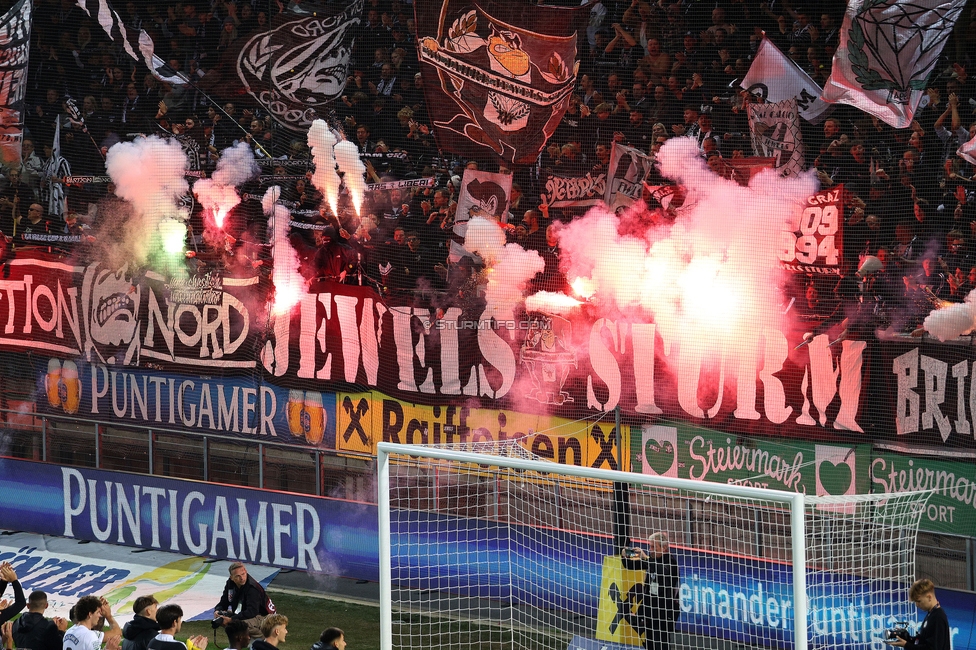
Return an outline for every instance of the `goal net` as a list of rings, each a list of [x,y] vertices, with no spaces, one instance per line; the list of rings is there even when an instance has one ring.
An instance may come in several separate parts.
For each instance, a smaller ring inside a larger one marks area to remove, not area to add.
[[[749,487],[569,466],[538,460],[515,442],[446,448],[380,444],[378,458],[380,518],[381,636],[383,650],[447,648],[534,648],[610,650],[641,646],[648,633],[669,635],[672,648],[884,648],[884,630],[916,618],[907,591],[913,580],[917,527],[928,493],[821,497]],[[671,544],[667,553],[677,566],[678,580],[670,587],[661,560],[654,559],[656,533],[664,533]],[[621,558],[633,548],[643,549],[651,558],[645,561]]]

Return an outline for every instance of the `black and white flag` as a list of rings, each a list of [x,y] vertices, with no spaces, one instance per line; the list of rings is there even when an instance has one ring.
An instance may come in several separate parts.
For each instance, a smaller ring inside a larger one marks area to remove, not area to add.
[[[804,152],[799,121],[797,103],[794,98],[779,102],[759,104],[751,102],[748,107],[748,117],[754,154],[759,157],[774,158],[774,167],[785,175],[795,175],[802,171],[804,164]]]
[[[23,103],[26,85],[32,13],[32,0],[20,0],[5,14],[0,18],[0,100],[0,147],[4,164],[20,160],[23,125]]]
[[[833,59],[831,75],[823,91],[823,100],[851,105],[880,119],[896,128],[908,128],[920,104],[930,76],[938,65],[939,57],[965,4],[965,0],[850,0],[841,30],[839,45]]]
[[[159,57],[154,52],[154,44],[151,37],[143,30],[136,30],[127,28],[118,14],[107,0],[77,0],[77,5],[91,17],[95,18],[109,37],[116,43],[120,43],[127,54],[136,61],[142,60],[156,78],[171,84],[181,85],[187,83],[187,77],[173,70]]]
[[[302,11],[288,10],[276,17],[270,30],[253,35],[240,50],[236,63],[237,76],[245,91],[255,98],[282,125],[295,131],[306,131],[316,118],[328,116],[328,105],[340,97],[345,87],[350,57],[363,10],[363,0],[353,0],[346,4],[340,3],[316,5],[313,12],[303,10],[313,5],[302,4]]]

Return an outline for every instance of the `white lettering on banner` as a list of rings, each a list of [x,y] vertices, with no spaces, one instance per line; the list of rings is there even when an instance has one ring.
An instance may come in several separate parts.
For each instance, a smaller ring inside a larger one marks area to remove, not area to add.
[[[209,496],[198,490],[183,491],[91,479],[80,469],[62,468],[64,515],[63,536],[71,538],[82,536],[77,527],[87,522],[96,538],[104,542],[112,536],[114,525],[117,542],[142,546],[144,524],[150,548],[161,549],[164,527],[170,530],[169,550],[181,552],[181,543],[190,553],[216,555],[225,550],[226,558],[300,569],[321,570],[319,556],[322,551],[321,519],[313,505],[297,500],[287,503],[271,503],[269,519],[269,501],[236,498],[236,528],[230,511],[232,506],[223,495]],[[168,510],[168,518],[160,516]],[[269,558],[269,539],[272,553]]]
[[[279,406],[273,388],[264,385],[254,388],[227,385],[222,382],[183,380],[178,383],[172,378],[110,370],[107,366],[94,364],[90,368],[91,414],[102,415],[101,401],[111,399],[112,412],[117,419],[127,418],[146,424],[159,423],[176,424],[178,419],[181,424],[190,428],[278,437],[275,421]]]
[[[969,402],[969,413],[966,408],[966,392],[967,360],[953,365],[952,372],[957,394],[955,420],[951,420],[941,409],[946,402],[949,368],[948,363],[922,354],[915,348],[895,358],[892,364],[892,371],[896,376],[896,432],[901,435],[937,428],[944,443],[953,432],[968,436],[974,430],[969,420],[976,411],[976,382],[970,382]],[[924,398],[918,393],[920,375],[923,383]],[[972,371],[976,374],[976,362]]]
[[[872,462],[871,469],[872,483],[881,487],[881,491],[888,493],[898,493],[931,490],[942,494],[966,506],[976,509],[976,481],[947,470],[937,470],[930,467],[915,467],[914,459],[877,457]],[[945,513],[949,517],[948,521],[952,521],[954,507],[947,507]],[[895,462],[907,463],[907,469],[904,464],[899,468]]]
[[[481,361],[462,377],[457,335],[443,336],[450,328],[439,329],[441,386],[435,383],[431,314],[428,309],[402,308],[391,314],[398,378],[397,388],[401,391],[449,395],[480,395],[495,399],[504,397],[514,385],[519,368],[513,347],[492,328],[478,328],[477,337]],[[307,295],[301,302],[298,377],[331,381],[359,378],[362,369],[368,386],[377,387],[378,354],[385,308],[376,301],[324,293]],[[624,383],[620,364],[629,354],[640,413],[662,413],[655,400],[656,329],[653,324],[630,325],[603,318],[592,325],[589,336],[590,373],[586,377],[588,407],[598,411],[613,411],[620,399]],[[776,374],[788,359],[789,347],[782,331],[768,329],[746,345],[722,354],[719,365],[719,381],[735,387],[734,418],[754,420],[764,417],[779,425],[797,411],[786,402],[786,388]],[[865,343],[845,340],[837,367],[826,335],[820,335],[807,347],[809,355],[806,403],[796,419],[797,424],[827,426],[840,430],[861,431],[857,418],[862,383],[861,364]],[[721,409],[724,391],[718,391],[707,411],[698,404],[700,384],[711,380],[704,376],[704,358],[700,345],[662,340],[663,354],[678,381],[678,404],[689,416],[715,418]],[[342,357],[329,348],[328,329],[338,325]],[[841,406],[833,423],[828,422],[828,409],[839,396]],[[757,407],[756,381],[763,383],[763,413]],[[442,318],[458,320],[461,311],[449,310]],[[607,402],[600,401],[598,387],[604,387]],[[357,340],[360,354],[350,352]]]
[[[689,453],[694,464],[689,469],[689,478],[704,481],[712,474],[742,469],[772,478],[787,489],[798,490],[802,485],[802,469],[804,465],[803,453],[798,451],[792,461],[783,458],[766,450],[739,445],[714,448],[711,440],[707,440],[707,451],[704,447],[707,439],[702,436],[696,436],[690,442]]]

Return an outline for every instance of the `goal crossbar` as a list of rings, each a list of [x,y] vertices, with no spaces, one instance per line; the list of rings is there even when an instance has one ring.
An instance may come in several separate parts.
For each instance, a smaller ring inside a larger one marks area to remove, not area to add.
[[[382,650],[393,650],[392,608],[390,604],[392,596],[391,519],[390,499],[383,497],[390,494],[390,456],[394,455],[473,464],[485,464],[487,455],[441,447],[432,447],[382,442],[377,445],[377,459],[379,500],[379,571],[381,610],[380,641]],[[739,485],[721,484],[721,494],[734,497],[760,499],[789,505],[793,524],[792,529],[794,626],[797,630],[794,650],[808,650],[807,633],[806,563],[805,534],[805,494]],[[709,485],[695,480],[558,464],[545,461],[491,454],[490,463],[495,466],[521,470],[606,481],[635,483],[654,487],[700,491]]]

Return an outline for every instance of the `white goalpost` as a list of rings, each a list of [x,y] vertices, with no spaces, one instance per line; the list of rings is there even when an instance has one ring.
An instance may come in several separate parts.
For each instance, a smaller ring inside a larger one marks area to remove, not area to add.
[[[671,634],[671,649],[782,648],[805,650],[840,648],[882,650],[885,629],[917,618],[907,595],[915,573],[915,549],[919,520],[929,493],[813,497],[798,493],[564,465],[538,459],[514,441],[441,447],[380,443],[377,454],[378,480],[381,620],[381,649],[390,650],[453,648],[549,648],[561,650],[623,650],[643,644],[641,619],[657,614],[641,604],[648,592],[643,569],[621,560],[621,549],[632,546],[649,550],[651,534],[665,532],[678,568],[679,584],[671,600],[680,612]]]

